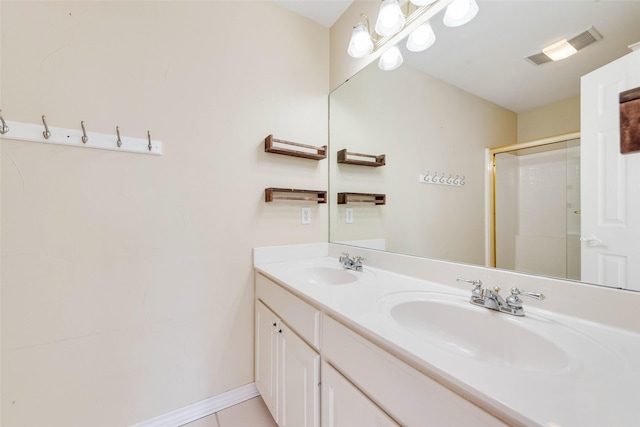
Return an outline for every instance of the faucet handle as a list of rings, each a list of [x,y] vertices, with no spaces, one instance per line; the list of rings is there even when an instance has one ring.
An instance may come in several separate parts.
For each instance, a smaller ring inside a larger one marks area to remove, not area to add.
[[[479,299],[483,298],[482,281],[478,279],[474,280],[471,280],[460,277],[458,277],[457,280],[459,282],[463,282],[468,283],[473,285],[474,287],[472,291],[472,298],[476,297],[475,298]]]
[[[522,291],[515,287],[511,288],[511,294],[506,300],[508,306],[515,308],[522,308],[522,300],[518,297],[521,295],[533,298],[539,300],[545,300],[545,295],[541,293],[537,293]]]
[[[545,295],[541,293],[531,292],[520,290],[518,288],[514,287],[511,290],[511,294],[512,296],[516,296],[521,295],[533,298],[539,300],[543,300],[547,297]]]
[[[475,286],[476,287],[481,287],[482,285],[482,281],[478,279],[474,280],[467,279],[460,277],[459,276],[456,280],[459,282],[463,282],[471,284]]]

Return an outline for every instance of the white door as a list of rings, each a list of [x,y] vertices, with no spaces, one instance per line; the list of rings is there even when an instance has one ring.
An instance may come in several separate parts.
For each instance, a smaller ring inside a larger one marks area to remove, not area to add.
[[[277,397],[278,387],[277,381],[278,377],[278,365],[277,361],[278,355],[278,332],[279,319],[265,306],[260,301],[256,301],[255,324],[255,380],[256,386],[262,397],[273,418],[277,421],[278,407],[277,409],[278,401]]]
[[[279,387],[280,413],[277,421],[280,427],[319,427],[320,419],[319,413],[320,407],[319,389],[320,385],[320,355],[308,345],[291,330],[284,325],[278,329],[279,337],[280,379]]]
[[[640,87],[640,51],[635,51],[583,77],[581,83],[581,266],[581,281],[619,288],[640,290],[640,153],[620,154],[619,93],[626,90]]]

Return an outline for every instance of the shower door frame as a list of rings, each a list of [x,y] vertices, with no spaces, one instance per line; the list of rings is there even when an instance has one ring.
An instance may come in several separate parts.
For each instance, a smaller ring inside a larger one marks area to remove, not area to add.
[[[488,211],[489,223],[488,244],[489,253],[488,266],[496,268],[496,155],[498,154],[530,148],[543,146],[576,139],[580,139],[580,132],[574,132],[545,138],[493,148],[488,150],[488,162],[487,169],[488,173],[489,213]]]

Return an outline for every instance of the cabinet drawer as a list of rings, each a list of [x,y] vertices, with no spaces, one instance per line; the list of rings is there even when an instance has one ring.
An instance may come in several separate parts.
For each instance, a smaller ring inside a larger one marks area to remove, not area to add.
[[[256,297],[260,300],[281,318],[291,328],[310,345],[318,351],[320,343],[320,311],[303,301],[272,281],[257,272],[255,275],[256,291]]]
[[[331,318],[325,315],[323,319],[322,349],[324,357],[344,375],[383,409],[402,425],[411,426],[459,426],[468,425],[490,427],[505,427],[504,423],[447,388],[406,364]]]

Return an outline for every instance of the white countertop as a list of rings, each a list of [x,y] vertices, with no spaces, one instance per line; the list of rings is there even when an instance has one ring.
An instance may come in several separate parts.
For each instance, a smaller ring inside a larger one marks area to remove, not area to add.
[[[388,307],[399,294],[427,292],[431,295],[440,294],[456,301],[468,300],[471,292],[366,266],[363,272],[351,272],[359,277],[356,282],[339,285],[315,283],[298,272],[311,266],[338,267],[338,260],[327,256],[307,259],[254,265],[257,271],[275,280],[324,311],[339,318],[429,375],[449,385],[491,411],[524,425],[598,427],[640,427],[640,334],[530,307],[524,302],[526,317],[516,317],[469,305],[473,309],[484,311],[481,315],[496,316],[521,328],[529,329],[549,338],[561,349],[565,359],[538,369],[507,364],[453,352],[443,344],[420,338],[396,322],[389,313]],[[496,331],[478,329],[477,334],[495,340]],[[510,336],[499,336],[499,340],[510,342]],[[473,323],[461,327],[478,328]]]

